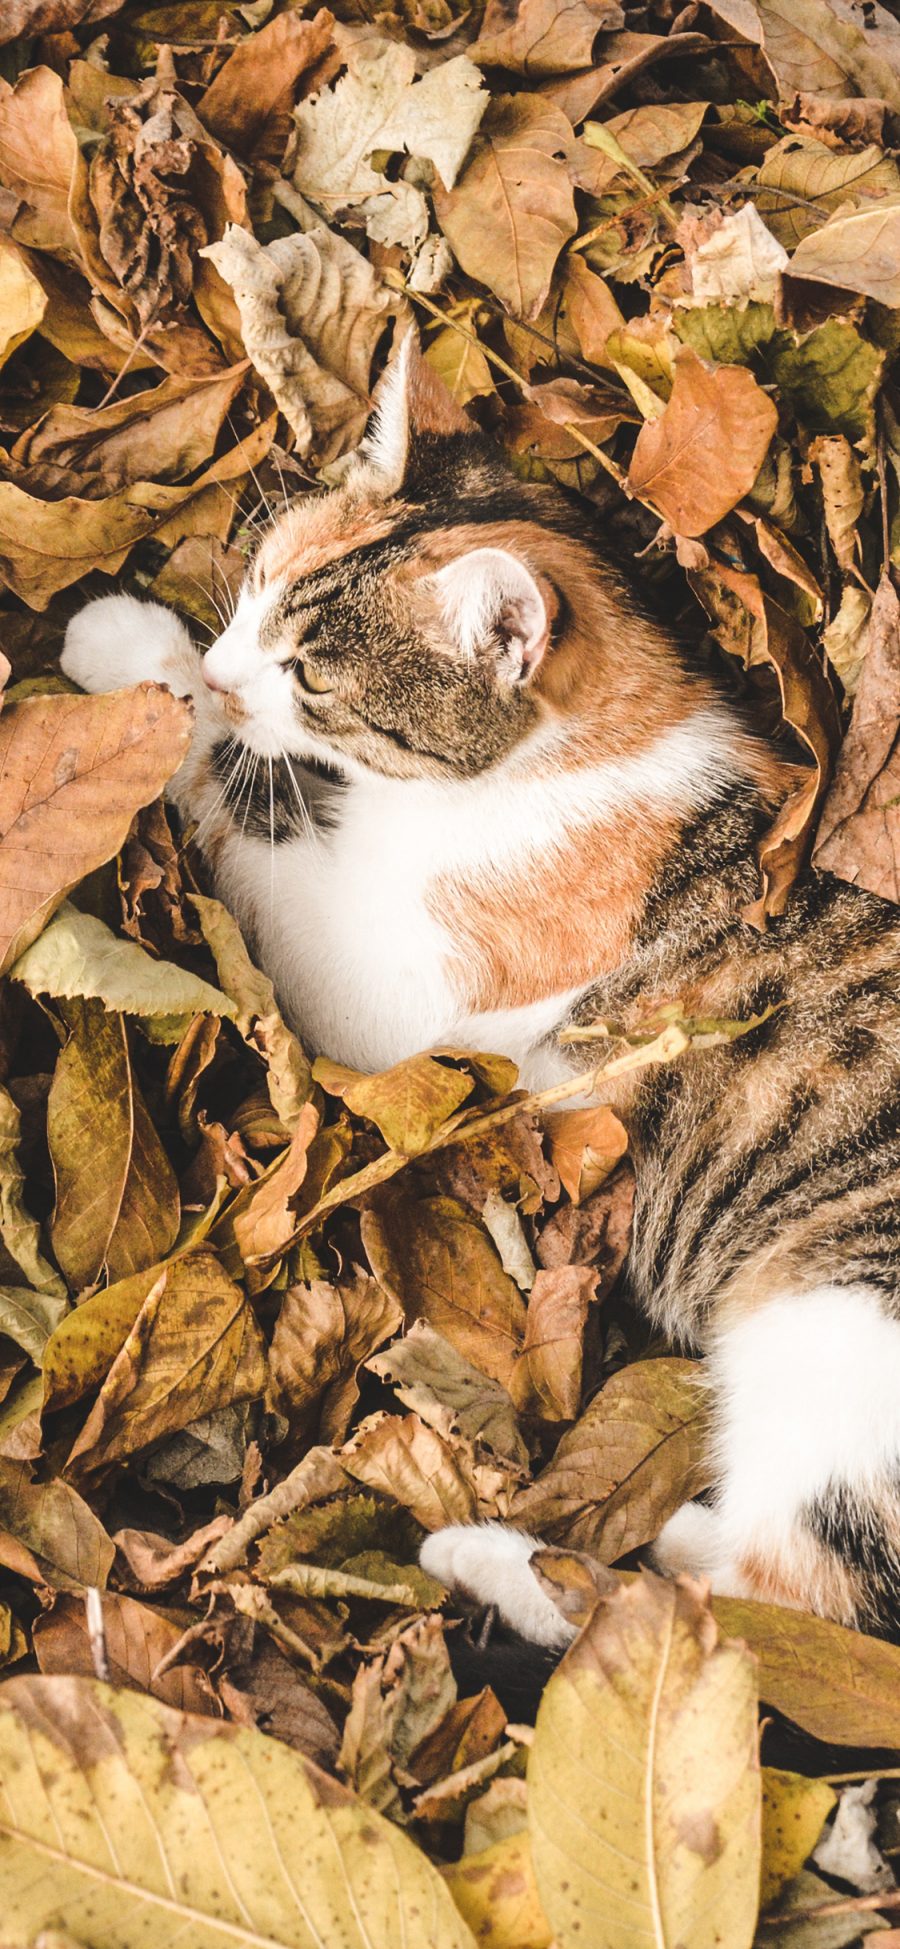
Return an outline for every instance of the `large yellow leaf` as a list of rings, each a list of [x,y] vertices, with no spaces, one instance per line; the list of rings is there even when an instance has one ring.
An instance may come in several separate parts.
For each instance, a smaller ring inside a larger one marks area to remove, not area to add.
[[[668,1583],[645,1572],[638,1581],[603,1602],[547,1687],[539,1712],[528,1767],[530,1833],[537,1888],[560,1949],[633,1949],[637,1942],[668,1949],[750,1949],[758,1908],[760,1860],[760,1793],[754,1665],[743,1647],[721,1641],[707,1602],[694,1585]]]
[[[11,1679],[0,1691],[0,1893],[6,1935],[27,1942],[62,1919],[75,1940],[115,1949],[179,1940],[197,1949],[395,1949],[404,1942],[434,1949],[472,1949],[472,1939],[435,1869],[404,1835],[324,1773],[275,1738],[164,1707],[153,1699],[78,1677]]]

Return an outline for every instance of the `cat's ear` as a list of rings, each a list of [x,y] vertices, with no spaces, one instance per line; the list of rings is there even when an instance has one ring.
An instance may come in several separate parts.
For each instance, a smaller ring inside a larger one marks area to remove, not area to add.
[[[506,549],[485,547],[468,551],[438,571],[433,577],[446,625],[459,652],[467,658],[493,656],[500,677],[510,684],[523,683],[534,673],[546,650],[552,625],[547,592],[524,562]]]
[[[360,458],[388,492],[398,492],[407,476],[417,439],[425,435],[445,435],[473,432],[469,421],[422,355],[415,327],[409,327],[375,388],[373,416],[360,449]]]

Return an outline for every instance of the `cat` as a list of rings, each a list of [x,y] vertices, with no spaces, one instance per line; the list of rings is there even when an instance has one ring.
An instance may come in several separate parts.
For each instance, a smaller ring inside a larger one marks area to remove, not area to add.
[[[202,658],[172,612],[117,594],[90,603],[70,623],[61,666],[76,683],[98,692],[153,678],[194,699],[195,738],[169,794],[199,835],[219,892],[238,917],[307,1046],[360,1069],[379,1070],[437,1043],[493,1050],[513,1057],[529,1090],[565,1079],[579,1062],[559,1029],[609,1016],[628,1026],[673,999],[692,1015],[765,1020],[731,1045],[696,1049],[678,1063],[621,1078],[608,1095],[629,1129],[638,1187],[628,1277],[632,1296],[674,1344],[703,1354],[715,1413],[715,1494],[671,1517],[654,1547],[657,1567],[707,1576],[715,1590],[775,1601],[884,1633],[900,1622],[900,912],[828,875],[809,875],[763,932],[743,917],[758,892],[757,844],[797,777],[791,763],[752,733],[706,670],[696,669],[603,549],[591,512],[548,485],[521,482],[448,397],[409,336],[388,369],[374,422],[342,485],[290,504],[268,527],[226,628]],[[452,1589],[487,1604],[532,1643],[559,1649],[572,1633],[529,1567],[536,1540],[506,1526],[451,1526],[425,1540],[422,1563]]]

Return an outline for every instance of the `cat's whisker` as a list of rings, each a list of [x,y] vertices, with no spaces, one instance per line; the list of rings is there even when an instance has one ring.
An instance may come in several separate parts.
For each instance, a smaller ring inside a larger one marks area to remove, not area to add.
[[[223,760],[230,756],[232,750],[238,746],[238,756],[214,799],[186,844],[202,847],[202,839],[206,834],[212,821],[228,794],[243,762],[246,747],[239,745],[237,738],[231,734],[224,748]]]
[[[275,837],[273,765],[271,756],[267,758],[269,786],[269,821],[270,843],[270,924],[274,924]]]
[[[287,770],[301,818],[301,822],[311,843],[318,848],[320,842],[319,834],[290,761],[288,754],[284,751],[282,758]]]
[[[260,761],[260,753],[255,753],[253,763],[250,769],[246,800],[241,828],[241,838],[244,837],[247,821],[252,803],[256,779]]]

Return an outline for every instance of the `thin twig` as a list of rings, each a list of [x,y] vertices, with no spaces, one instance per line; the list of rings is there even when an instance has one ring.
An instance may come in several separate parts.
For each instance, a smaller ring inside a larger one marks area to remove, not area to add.
[[[900,1888],[896,1890],[836,1899],[828,1903],[773,1913],[761,1919],[761,1928],[766,1929],[783,1924],[795,1925],[802,1922],[839,1917],[856,1913],[876,1911],[900,1906]]]
[[[110,1671],[107,1653],[102,1601],[102,1595],[98,1587],[88,1586],[85,1590],[84,1596],[87,1632],[93,1667],[96,1678],[103,1683],[110,1683]]]

